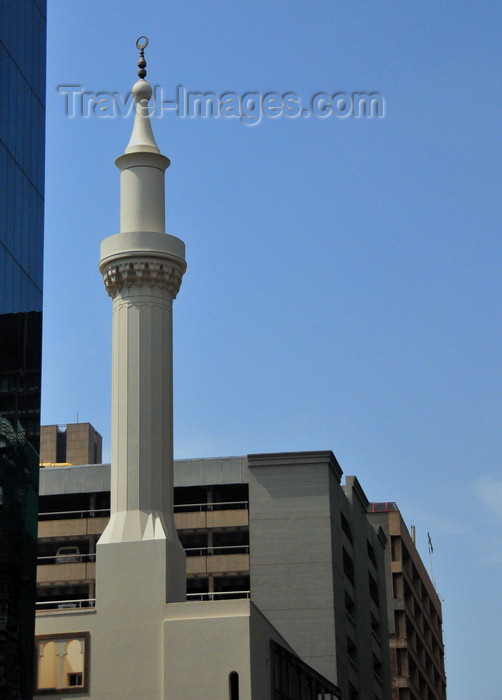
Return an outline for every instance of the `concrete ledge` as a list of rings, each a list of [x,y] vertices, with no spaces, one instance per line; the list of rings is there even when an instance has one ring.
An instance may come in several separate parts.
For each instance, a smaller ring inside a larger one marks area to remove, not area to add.
[[[259,467],[292,467],[296,466],[305,467],[324,466],[328,465],[333,472],[339,484],[343,472],[333,452],[329,450],[325,451],[312,451],[285,453],[252,454],[248,455],[248,466],[252,469]]]

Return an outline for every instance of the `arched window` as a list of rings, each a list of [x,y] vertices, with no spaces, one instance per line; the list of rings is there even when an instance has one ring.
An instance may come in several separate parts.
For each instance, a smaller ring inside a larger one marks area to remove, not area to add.
[[[77,693],[88,692],[89,660],[89,650],[90,636],[87,631],[75,634],[53,634],[36,636],[37,654],[37,665],[35,673],[36,691],[51,691],[59,693],[63,692],[68,693],[73,692]]]
[[[229,675],[229,700],[239,700],[239,676],[237,672],[233,671]]]
[[[37,689],[48,689],[57,687],[58,677],[57,673],[58,669],[58,661],[56,644],[52,641],[46,641],[45,643],[41,643],[39,647],[39,653],[37,685]]]
[[[84,675],[84,661],[83,644],[81,640],[77,639],[72,639],[67,644],[63,667],[64,687],[80,687],[83,685]]]

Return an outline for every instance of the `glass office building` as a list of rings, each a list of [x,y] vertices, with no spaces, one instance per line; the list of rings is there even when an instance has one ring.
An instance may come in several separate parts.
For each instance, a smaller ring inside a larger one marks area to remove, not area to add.
[[[46,40],[46,0],[3,0],[0,4],[0,489],[0,700],[32,699],[33,636],[37,521],[38,461],[40,418],[44,165]]]

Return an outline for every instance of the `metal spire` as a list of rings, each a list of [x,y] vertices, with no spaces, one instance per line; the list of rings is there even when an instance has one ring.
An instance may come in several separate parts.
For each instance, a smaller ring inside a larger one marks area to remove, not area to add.
[[[138,69],[138,75],[140,79],[144,79],[147,73],[146,68],[146,60],[144,56],[144,50],[149,42],[148,37],[144,36],[140,36],[136,42],[136,47],[140,52],[140,56],[138,62],[139,71]]]
[[[160,153],[153,134],[150,118],[150,110],[148,103],[152,96],[152,88],[148,81],[145,80],[146,72],[146,61],[144,55],[144,50],[149,42],[148,37],[144,36],[140,36],[136,42],[136,47],[140,52],[140,56],[138,62],[138,74],[139,78],[132,88],[132,92],[136,106],[136,110],[132,136],[124,153],[141,152],[149,152]]]

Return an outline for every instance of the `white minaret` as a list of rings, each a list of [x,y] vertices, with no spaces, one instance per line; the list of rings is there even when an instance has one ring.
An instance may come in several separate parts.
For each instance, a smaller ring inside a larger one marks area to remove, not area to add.
[[[186,268],[184,242],[165,233],[164,173],[171,162],[159,150],[152,132],[148,103],[152,95],[151,85],[146,81],[144,50],[149,40],[142,36],[137,43],[140,54],[138,74],[140,78],[133,87],[136,112],[132,135],[125,151],[115,162],[121,173],[120,232],[102,241],[99,268],[103,276],[106,289],[113,302],[112,343],[112,409],[111,490],[111,519],[98,544],[98,575],[97,584],[98,606],[100,594],[109,585],[100,581],[100,570],[104,572],[107,556],[112,563],[105,576],[119,575],[117,561],[124,558],[127,543],[136,569],[140,570],[141,576],[158,575],[159,557],[165,572],[165,602],[184,600],[186,586],[185,555],[176,533],[173,510],[173,396],[172,303],[177,294]],[[149,569],[152,556],[156,560]]]

